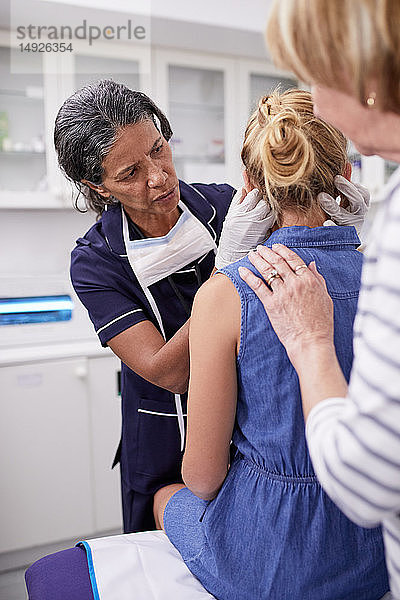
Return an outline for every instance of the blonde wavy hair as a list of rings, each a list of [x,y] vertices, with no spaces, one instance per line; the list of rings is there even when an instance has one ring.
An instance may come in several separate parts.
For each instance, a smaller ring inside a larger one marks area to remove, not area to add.
[[[335,197],[338,193],[334,184],[334,176],[344,173],[347,160],[347,140],[340,131],[314,116],[312,98],[309,92],[297,89],[291,89],[281,93],[276,90],[260,99],[258,107],[251,116],[246,129],[241,157],[251,183],[261,191],[264,200],[268,202],[275,214],[278,226],[282,220],[283,213],[289,210],[304,213],[315,213],[322,212],[317,200],[318,193],[325,191]]]
[[[275,0],[271,11],[266,33],[267,42],[273,59],[278,65],[295,73],[301,81],[317,83],[349,93],[364,103],[373,91],[376,95],[376,104],[382,110],[400,113],[400,0]]]

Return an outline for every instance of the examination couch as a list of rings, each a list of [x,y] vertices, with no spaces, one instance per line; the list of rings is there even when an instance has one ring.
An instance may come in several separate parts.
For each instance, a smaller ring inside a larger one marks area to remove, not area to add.
[[[140,533],[112,536],[84,542],[79,546],[52,554],[37,561],[27,571],[25,576],[29,600],[215,600],[191,573],[182,559],[163,531],[150,531]]]
[[[26,572],[26,578],[29,600],[216,600],[201,585],[199,581],[190,573],[182,559],[162,531],[115,536],[92,541],[87,544],[52,554],[41,559],[32,565]],[[382,600],[392,600],[392,596],[388,592]],[[89,545],[98,541],[98,547],[94,546],[93,554]]]
[[[85,549],[82,547],[76,547],[52,554],[39,560],[28,569],[25,575],[27,590],[28,590],[29,600],[95,600],[92,589]]]

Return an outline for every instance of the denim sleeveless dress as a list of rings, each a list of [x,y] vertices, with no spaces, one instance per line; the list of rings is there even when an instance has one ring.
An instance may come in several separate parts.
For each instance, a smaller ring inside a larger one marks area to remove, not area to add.
[[[167,535],[181,554],[188,567],[210,593],[220,600],[378,600],[389,590],[381,529],[363,529],[354,524],[329,500],[316,479],[306,445],[298,378],[257,297],[238,275],[238,267],[242,265],[255,271],[246,257],[221,271],[232,280],[241,299],[241,339],[237,365],[238,389],[237,414],[233,437],[236,453],[226,478],[216,498],[210,502],[199,499],[185,488],[172,497],[165,510],[164,523]],[[334,304],[335,344],[340,366],[348,380],[352,363],[352,332],[360,284],[362,254],[355,249],[360,243],[353,227],[332,226],[315,228],[301,227],[282,228],[273,233],[265,244],[282,243],[296,251],[307,264],[315,259],[319,272],[324,276]]]

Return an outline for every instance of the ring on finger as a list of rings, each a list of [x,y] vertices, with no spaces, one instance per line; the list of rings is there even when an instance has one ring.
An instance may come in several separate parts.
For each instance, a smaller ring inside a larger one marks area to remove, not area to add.
[[[282,279],[281,275],[280,275],[276,269],[275,269],[271,271],[269,275],[266,279],[266,282],[269,287],[271,287],[271,283],[275,278],[279,278]]]
[[[301,269],[307,268],[306,269],[308,268],[306,264],[302,263],[304,264],[301,264],[295,267],[294,271],[297,275],[298,273]]]

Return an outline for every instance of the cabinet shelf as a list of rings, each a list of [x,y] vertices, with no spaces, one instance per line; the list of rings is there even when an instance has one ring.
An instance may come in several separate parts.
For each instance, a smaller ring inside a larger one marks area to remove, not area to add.
[[[216,164],[214,163],[222,164],[226,161],[224,157],[218,157],[199,155],[173,155],[174,161],[185,161],[202,163],[211,164]]]
[[[182,102],[170,101],[170,105],[171,109],[186,110],[198,112],[224,112],[224,105],[215,105],[209,104],[211,105],[196,103],[186,103]]]
[[[42,157],[42,159],[45,155],[44,151],[39,152],[26,150],[21,150],[23,151],[0,151],[0,156],[5,157],[7,156],[10,157],[22,156],[26,158],[27,157],[35,156],[36,157]]]
[[[0,97],[9,97],[18,98],[24,100],[40,102],[43,102],[43,96],[41,95],[28,94],[26,91],[22,90],[11,90],[4,89],[0,90]]]

